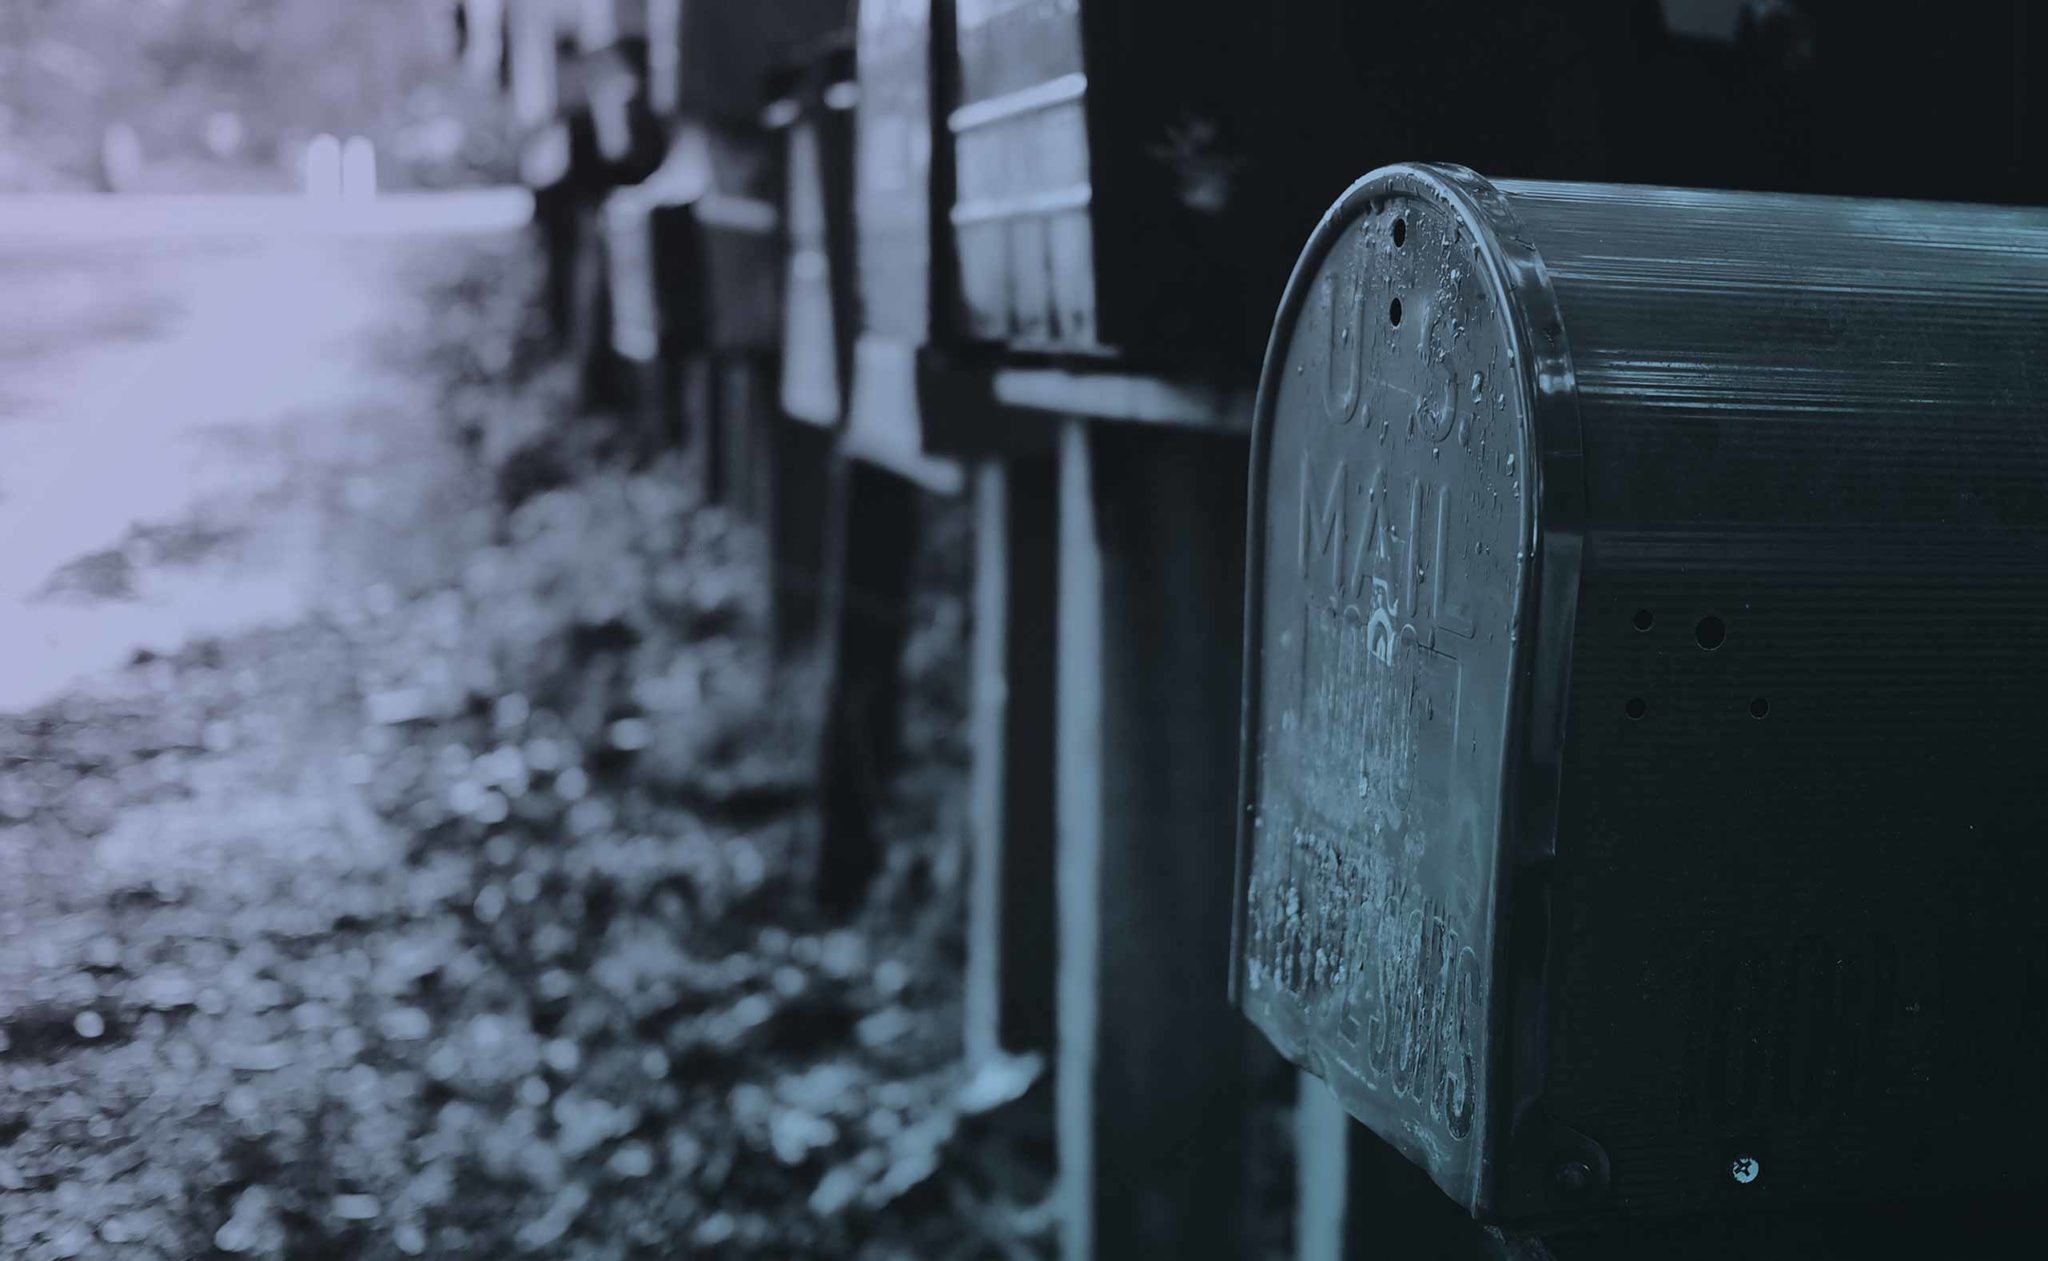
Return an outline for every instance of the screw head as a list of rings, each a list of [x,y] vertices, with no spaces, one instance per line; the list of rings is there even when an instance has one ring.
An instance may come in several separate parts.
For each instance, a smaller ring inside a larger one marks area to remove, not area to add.
[[[1743,1185],[1754,1183],[1760,1175],[1761,1169],[1760,1163],[1753,1157],[1746,1155],[1739,1155],[1730,1162],[1730,1175],[1736,1183]]]
[[[1567,1197],[1575,1198],[1585,1193],[1592,1181],[1592,1172],[1583,1162],[1572,1161],[1559,1165],[1554,1174],[1554,1179],[1558,1192]]]

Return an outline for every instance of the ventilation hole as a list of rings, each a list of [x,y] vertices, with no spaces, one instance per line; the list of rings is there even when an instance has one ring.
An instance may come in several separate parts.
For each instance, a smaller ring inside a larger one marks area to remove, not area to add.
[[[1624,708],[1627,717],[1632,720],[1638,720],[1644,717],[1648,708],[1646,702],[1641,696],[1628,699]]]
[[[1654,613],[1648,609],[1638,609],[1632,620],[1634,628],[1641,632],[1646,632],[1653,627],[1655,620]]]
[[[1770,710],[1769,700],[1763,697],[1757,697],[1750,702],[1749,711],[1753,718],[1761,719],[1767,716]]]
[[[1401,323],[1402,315],[1402,303],[1397,296],[1391,302],[1389,310],[1389,317],[1392,324],[1397,326]]]
[[[1701,619],[1696,626],[1696,640],[1702,649],[1712,651],[1720,647],[1725,640],[1727,632],[1725,622],[1717,616],[1710,615]]]
[[[1405,219],[1397,217],[1393,222],[1391,231],[1393,244],[1398,247],[1405,243],[1406,232]]]

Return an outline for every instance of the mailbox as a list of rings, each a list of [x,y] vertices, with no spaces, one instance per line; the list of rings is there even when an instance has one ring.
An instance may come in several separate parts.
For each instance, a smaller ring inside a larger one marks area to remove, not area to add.
[[[1293,251],[1331,195],[1388,149],[1498,158],[1552,177],[1597,174],[1607,145],[1629,154],[1662,150],[1609,130],[1600,97],[1604,90],[1626,100],[1624,118],[1652,114],[1667,131],[1674,115],[1718,111],[1735,90],[1698,91],[1677,111],[1668,95],[1622,87],[1617,67],[1637,65],[1626,0],[1471,0],[1455,5],[1386,5],[1320,0],[1261,6],[1230,0],[958,0],[941,60],[943,142],[955,174],[949,240],[958,254],[958,301],[944,310],[953,347],[1124,359],[1128,364],[1248,383]],[[1521,126],[1502,126],[1498,101],[1527,101]]]
[[[683,354],[704,350],[769,352],[778,345],[780,334],[780,215],[772,199],[772,157],[764,138],[750,131],[686,124],[679,128],[662,166],[633,193],[630,213],[645,216],[661,343],[668,353]]]
[[[1263,369],[1253,444],[1235,996],[1281,1052],[1325,1079],[1348,1109],[1483,1218],[1525,1222],[1973,1193],[2048,1175],[2048,1077],[2040,1068],[2048,995],[2038,763],[2048,674],[2048,211],[1482,179],[1456,166],[1394,166],[1356,182],[1316,228],[1285,292]]]
[[[823,428],[837,428],[845,416],[846,381],[850,378],[853,317],[852,134],[853,63],[850,39],[835,39],[786,75],[788,82],[768,109],[770,123],[782,132],[785,167],[783,190],[786,231],[785,287],[780,395],[783,410],[790,418]]]
[[[934,271],[943,271],[943,258],[934,258],[931,207],[934,185],[931,53],[935,15],[945,7],[930,0],[866,0],[857,7],[853,190],[856,304],[861,326],[853,348],[852,383],[841,450],[850,457],[887,469],[940,494],[956,494],[965,484],[959,463],[924,452],[916,357],[931,335]]]
[[[792,53],[846,27],[849,0],[653,0],[648,21],[650,40],[660,43],[652,59],[661,71],[656,83],[656,98],[684,115],[734,125],[752,125],[758,110],[762,81],[773,69],[790,61]]]
[[[1183,342],[1198,355],[1216,345],[1217,309],[1236,309],[1233,230],[1251,100],[1267,68],[1255,58],[1269,14],[1206,0],[1190,5],[1141,4],[1125,10],[1091,0],[961,0],[953,9],[951,61],[945,80],[957,86],[945,124],[958,193],[950,209],[952,243],[959,259],[959,339],[1032,349],[1088,351]],[[1235,345],[1235,326],[1220,331]]]

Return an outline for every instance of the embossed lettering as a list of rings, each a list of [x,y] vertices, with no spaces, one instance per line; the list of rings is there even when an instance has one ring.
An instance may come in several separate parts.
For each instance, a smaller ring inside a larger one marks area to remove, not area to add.
[[[1328,332],[1328,353],[1325,366],[1324,405],[1329,420],[1336,425],[1348,424],[1357,413],[1365,375],[1362,352],[1365,326],[1365,287],[1363,274],[1354,274],[1347,282],[1340,267],[1336,273],[1325,278],[1321,286]]]
[[[1383,510],[1388,502],[1386,470],[1383,466],[1375,469],[1365,488],[1366,518],[1363,530],[1359,532],[1344,593],[1351,599],[1362,597],[1379,562],[1390,561]]]
[[[1312,514],[1312,477],[1310,464],[1305,455],[1301,467],[1299,552],[1302,576],[1308,578],[1312,561],[1311,544],[1317,543],[1317,553],[1331,555],[1331,582],[1341,587],[1343,580],[1340,570],[1346,527],[1348,484],[1346,463],[1339,459],[1333,471],[1320,514]]]
[[[1395,656],[1394,640],[1402,634],[1443,651],[1435,636],[1437,629],[1468,640],[1475,632],[1468,606],[1445,586],[1455,554],[1450,503],[1443,489],[1417,473],[1408,478],[1405,524],[1397,529],[1386,466],[1376,466],[1363,480],[1354,476],[1347,461],[1337,460],[1325,481],[1305,453],[1300,468],[1298,559],[1303,579],[1314,579],[1317,560],[1329,557],[1328,588],[1346,615],[1368,625],[1371,653],[1389,665]]]

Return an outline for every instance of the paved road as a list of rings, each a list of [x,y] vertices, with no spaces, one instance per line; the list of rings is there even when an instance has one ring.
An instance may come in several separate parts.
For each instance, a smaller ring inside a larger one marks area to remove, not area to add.
[[[18,710],[57,695],[72,678],[128,658],[138,647],[169,648],[200,634],[219,634],[296,616],[321,594],[315,514],[298,480],[307,463],[346,457],[352,437],[346,417],[398,405],[412,384],[375,369],[368,351],[403,293],[397,275],[439,236],[516,231],[528,209],[522,192],[490,190],[478,193],[402,196],[354,207],[279,197],[0,198],[0,710]]]

